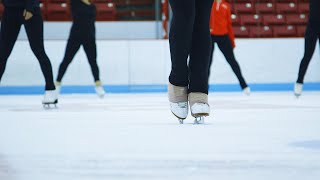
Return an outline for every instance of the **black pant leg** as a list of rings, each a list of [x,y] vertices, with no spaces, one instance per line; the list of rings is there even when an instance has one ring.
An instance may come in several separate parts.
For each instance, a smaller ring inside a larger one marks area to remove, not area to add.
[[[99,68],[97,62],[97,54],[95,38],[93,37],[89,37],[83,44],[84,52],[85,50],[88,60],[88,61],[90,65],[93,76],[95,81],[99,81],[100,80],[99,73],[100,75]]]
[[[316,42],[318,38],[318,33],[312,30],[308,24],[305,35],[305,50],[303,58],[300,64],[298,76],[297,83],[302,83],[304,82],[304,78],[308,67],[314,53],[316,45]]]
[[[225,57],[227,61],[231,67],[233,71],[237,77],[240,83],[241,88],[243,89],[247,87],[248,86],[243,77],[241,71],[240,67],[237,61],[236,61],[232,45],[231,41],[228,35],[224,35],[226,36],[220,36],[216,38],[219,39],[217,42],[219,48]]]
[[[73,25],[71,29],[65,52],[65,54],[63,60],[60,64],[58,72],[57,81],[61,83],[62,79],[66,72],[68,67],[72,61],[74,57],[80,48],[81,44],[81,35],[82,34],[78,35],[77,31],[74,31],[74,29],[78,28]]]
[[[48,90],[55,90],[55,87],[53,77],[52,66],[50,61],[46,53],[44,48],[43,29],[43,20],[39,10],[37,10],[36,14],[35,12],[32,18],[24,23],[27,34],[29,40],[30,46],[34,54],[38,60],[40,64],[41,69],[45,79],[46,84],[45,89]]]
[[[169,37],[171,58],[172,66],[171,72],[169,78],[170,83],[177,86],[189,86],[189,76],[187,60],[190,52],[192,40],[192,35],[195,16],[195,0],[169,0],[172,10],[173,14],[170,31]]]
[[[190,69],[189,76],[190,81],[189,86],[189,92],[197,92],[208,93],[208,78],[209,64],[211,48],[212,44],[211,45],[210,29],[209,25],[211,9],[214,0],[196,0],[195,4],[196,8],[196,13],[192,37],[192,46],[190,54],[189,71]]]
[[[23,10],[18,8],[5,8],[3,15],[1,24],[0,45],[0,82],[1,80],[3,75],[6,67],[7,61],[11,53],[18,36],[22,23],[22,16]]]
[[[213,56],[214,50],[215,46],[214,48],[215,44],[215,40],[213,35],[211,35],[212,46],[211,47],[211,52],[209,62],[208,78],[209,79],[211,71],[209,70],[211,70],[211,66],[213,61]]]

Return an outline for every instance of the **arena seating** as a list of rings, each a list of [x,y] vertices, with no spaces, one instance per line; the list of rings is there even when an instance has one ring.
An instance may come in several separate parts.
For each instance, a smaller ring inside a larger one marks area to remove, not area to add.
[[[309,9],[309,0],[229,0],[232,11],[232,21],[236,37],[303,37],[308,19]],[[97,21],[123,21],[146,20],[155,20],[155,0],[91,0],[97,6]],[[46,21],[71,21],[70,0],[40,0],[43,16]],[[0,18],[3,10],[3,8],[0,4]]]
[[[302,37],[304,33],[308,19],[309,9],[309,5],[308,0],[229,0],[232,8],[232,17],[235,34],[238,37]]]

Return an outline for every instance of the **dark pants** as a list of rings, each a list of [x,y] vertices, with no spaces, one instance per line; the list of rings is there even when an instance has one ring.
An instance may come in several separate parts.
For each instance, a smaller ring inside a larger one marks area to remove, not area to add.
[[[57,80],[60,83],[69,65],[72,61],[75,55],[79,49],[81,45],[82,45],[87,56],[91,69],[95,81],[100,81],[99,74],[99,70],[96,59],[97,59],[97,55],[95,37],[94,33],[90,32],[95,30],[94,29],[94,24],[90,27],[77,24],[74,23],[71,29],[71,30],[67,45],[64,58],[61,64],[60,65]],[[88,31],[89,28],[91,31]]]
[[[319,32],[314,31],[308,24],[305,34],[305,50],[303,58],[300,64],[299,72],[298,76],[297,83],[302,83],[304,82],[304,78],[308,67],[314,53],[316,45],[317,40],[320,38]]]
[[[189,92],[197,92],[208,93],[208,74],[211,45],[209,26],[210,14],[213,0],[169,0],[173,13],[173,15],[169,37],[172,67],[171,73],[169,79],[170,83],[177,86],[189,86]],[[187,61],[188,57],[190,58],[189,63],[189,67]]]
[[[233,71],[237,77],[240,83],[241,88],[243,89],[247,87],[249,87],[248,86],[242,75],[239,64],[237,62],[235,58],[231,41],[228,35],[217,36],[213,35],[211,36],[212,40],[212,47],[210,61],[209,65],[209,69],[208,73],[210,76],[210,69],[213,59],[213,55],[215,43],[217,43],[218,46],[221,51],[225,57],[227,61],[231,67]]]
[[[53,81],[53,77],[52,68],[50,61],[44,50],[43,29],[43,20],[39,9],[36,11],[31,19],[27,21],[24,20],[23,13],[24,9],[20,8],[5,8],[3,15],[1,26],[0,45],[0,81],[4,73],[6,67],[7,61],[11,53],[18,36],[21,26],[24,24],[29,41],[32,50],[39,62],[41,67],[42,72],[45,78],[46,85],[45,88],[47,90],[54,90],[55,86]],[[23,53],[22,51],[18,53]]]

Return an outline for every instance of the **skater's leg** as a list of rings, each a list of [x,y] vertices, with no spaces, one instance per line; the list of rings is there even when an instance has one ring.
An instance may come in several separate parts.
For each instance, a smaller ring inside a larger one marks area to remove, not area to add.
[[[211,52],[209,61],[209,65],[208,78],[209,80],[211,70],[211,66],[213,61],[213,56],[215,43],[215,39],[213,35],[211,35],[211,39],[212,43]]]
[[[95,39],[93,37],[88,39],[83,43],[83,47],[88,59],[95,82],[100,81],[99,68],[97,62],[97,52]]]
[[[25,21],[25,26],[30,45],[31,48],[33,52],[37,58],[40,64],[41,69],[45,79],[46,84],[45,89],[48,90],[55,90],[55,87],[53,77],[52,66],[50,61],[46,53],[45,52],[44,46],[43,31],[43,21],[42,17],[40,13],[40,9],[38,9],[36,13],[34,13],[32,18],[29,20]]]
[[[61,63],[59,67],[58,74],[56,81],[59,82],[61,82],[64,75],[68,67],[72,61],[75,55],[80,48],[81,44],[79,38],[78,38],[72,33],[75,33],[71,30],[69,38],[67,44],[64,57],[62,62]],[[75,27],[73,25],[73,27],[72,29]]]
[[[300,64],[298,78],[296,83],[303,84],[305,75],[310,62],[315,50],[316,42],[318,38],[318,33],[313,31],[310,27],[311,26],[307,26],[306,32],[305,35],[305,50],[303,58]]]
[[[95,88],[97,95],[101,98],[103,98],[105,94],[105,91],[100,80],[99,69],[97,62],[97,54],[95,38],[93,37],[89,37],[83,44],[83,46],[87,56],[91,69],[95,82]]]
[[[18,9],[14,8],[5,8],[3,15],[1,24],[0,45],[0,82],[1,80],[3,75],[6,67],[7,61],[11,53],[18,36],[22,23],[22,17],[23,10]]]
[[[171,72],[169,78],[168,89],[168,93],[170,104],[170,108],[173,114],[179,119],[180,123],[183,123],[182,119],[186,118],[188,114],[188,93],[189,78],[188,65],[187,61],[190,51],[192,40],[192,35],[195,17],[195,0],[168,0],[172,8],[173,15],[169,37],[171,58],[172,67]]]
[[[193,33],[192,38],[192,46],[190,54],[189,69],[189,77],[190,81],[189,86],[189,92],[188,99],[190,104],[190,108],[192,116],[196,117],[196,123],[203,122],[202,120],[203,116],[208,116],[210,112],[210,108],[208,102],[208,85],[209,67],[212,49],[211,38],[210,34],[209,27],[210,14],[213,0],[204,0],[200,1],[196,0],[196,13]],[[198,118],[202,119],[199,122]]]
[[[233,71],[237,77],[240,83],[241,88],[243,89],[247,87],[249,87],[248,86],[242,75],[240,67],[237,61],[236,61],[231,41],[228,35],[224,35],[226,36],[222,36],[218,37],[219,39],[218,45],[221,51],[224,55],[227,61],[231,67]]]
[[[189,83],[188,74],[188,70],[187,59],[189,55],[192,41],[192,34],[195,16],[195,0],[168,0],[172,8],[173,15],[169,37],[171,58],[172,66],[171,72],[169,78],[170,83],[176,86],[186,87]]]
[[[192,46],[190,54],[189,69],[189,77],[190,81],[189,86],[189,92],[199,92],[203,93],[208,94],[208,78],[209,64],[211,49],[212,44],[211,43],[210,29],[209,25],[210,15],[213,0],[196,0],[195,7],[196,5],[196,13],[195,20],[192,37]]]

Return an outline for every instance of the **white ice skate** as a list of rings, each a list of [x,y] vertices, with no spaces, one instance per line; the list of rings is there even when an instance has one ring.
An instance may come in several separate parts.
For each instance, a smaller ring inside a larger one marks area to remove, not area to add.
[[[99,96],[97,97],[104,98],[105,94],[105,91],[103,87],[101,82],[100,81],[96,81],[95,84],[96,85],[95,88],[96,94]]]
[[[96,86],[95,89],[96,93],[100,98],[104,98],[105,94],[105,90],[104,90],[103,86]]]
[[[168,87],[168,96],[170,103],[170,109],[173,114],[177,117],[181,125],[182,123],[183,125],[183,120],[187,118],[188,114],[188,108],[189,110],[188,103],[188,97],[187,93],[188,89],[187,87],[181,87],[173,85],[169,82]]]
[[[243,89],[243,93],[248,96],[251,94],[251,90],[250,87],[247,87]]]
[[[183,120],[187,118],[188,112],[188,102],[179,102],[177,103],[170,103],[170,109],[172,113],[176,116],[181,124],[183,124]]]
[[[208,104],[204,103],[195,103],[191,108],[191,112],[193,117],[195,117],[195,122],[193,123],[198,124],[203,124],[204,122],[204,117],[209,116],[210,112],[210,108]]]
[[[204,117],[209,116],[210,112],[210,107],[208,103],[208,95],[204,93],[190,93],[189,95],[189,99],[191,114],[195,119],[194,123],[197,124],[204,124]]]
[[[303,88],[303,84],[301,83],[295,83],[294,90],[294,94],[297,98],[301,96]]]
[[[44,107],[44,108],[48,108],[49,110],[50,106],[50,105],[54,105],[55,108],[57,103],[58,103],[58,99],[56,90],[48,90],[46,91],[45,92],[44,98],[42,102],[42,103]]]

